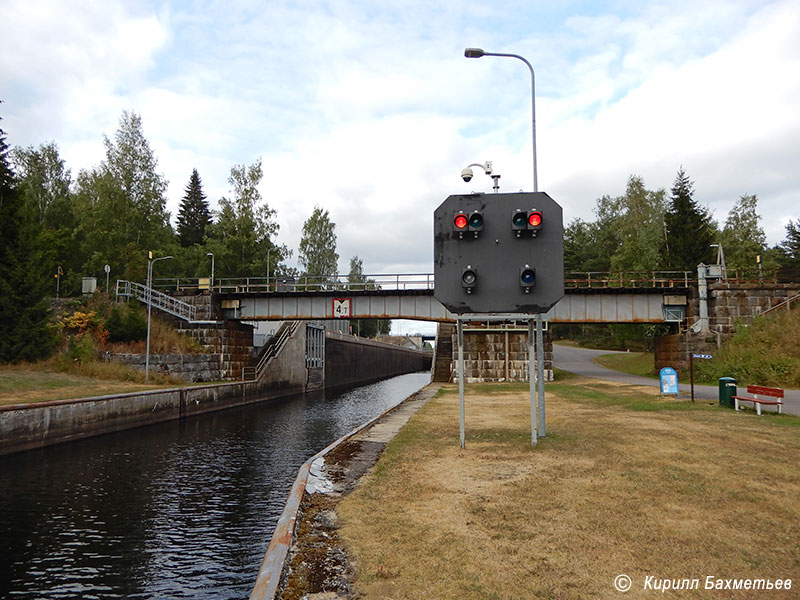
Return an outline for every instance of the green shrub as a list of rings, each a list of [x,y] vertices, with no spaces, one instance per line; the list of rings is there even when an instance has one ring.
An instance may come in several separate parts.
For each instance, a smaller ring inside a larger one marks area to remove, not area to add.
[[[109,332],[109,342],[128,342],[137,341],[145,339],[147,327],[146,317],[143,310],[135,307],[118,305],[113,307],[107,320],[105,325]]]
[[[70,336],[69,339],[67,354],[72,361],[83,363],[94,361],[97,355],[94,342],[90,334],[86,333],[82,333],[74,336]]]

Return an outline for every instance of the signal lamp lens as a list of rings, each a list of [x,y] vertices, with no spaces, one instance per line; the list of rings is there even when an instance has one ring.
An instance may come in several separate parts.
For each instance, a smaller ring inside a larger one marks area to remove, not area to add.
[[[471,270],[465,270],[462,275],[462,281],[465,286],[473,286],[476,281],[476,273]]]
[[[473,213],[469,219],[469,223],[470,227],[475,228],[481,228],[483,225],[483,218],[482,214],[478,213]]]
[[[521,271],[520,278],[521,284],[525,286],[531,286],[535,284],[536,277],[535,274],[535,270],[530,268],[526,268]]]
[[[460,230],[462,229],[466,229],[468,224],[468,220],[466,214],[461,213],[454,216],[454,224],[456,228]]]
[[[539,227],[542,223],[542,215],[539,211],[535,211],[530,213],[528,217],[528,222],[531,227]]]
[[[519,228],[524,228],[526,221],[526,214],[523,212],[518,212],[513,215],[512,222],[512,226]]]

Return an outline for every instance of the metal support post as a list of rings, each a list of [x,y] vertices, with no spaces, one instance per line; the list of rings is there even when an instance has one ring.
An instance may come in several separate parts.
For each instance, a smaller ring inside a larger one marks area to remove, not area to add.
[[[534,334],[534,320],[528,319],[528,370],[529,378],[530,400],[531,439],[531,444],[534,448],[537,444],[537,430],[538,426],[537,419],[537,413],[535,397],[535,379],[533,370],[535,349]]]
[[[546,437],[545,397],[544,382],[544,354],[543,331],[543,319],[541,314],[536,314],[536,328],[537,348],[536,352],[537,364],[538,392],[539,418],[539,437]]]
[[[458,366],[459,393],[460,407],[460,447],[465,448],[465,413],[464,384],[465,374],[464,367],[463,344],[463,321],[458,318],[457,323]]]

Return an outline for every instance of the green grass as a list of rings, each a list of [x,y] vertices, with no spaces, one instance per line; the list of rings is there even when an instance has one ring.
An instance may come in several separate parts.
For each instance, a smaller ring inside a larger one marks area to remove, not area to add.
[[[638,589],[652,573],[667,578],[700,577],[707,573],[734,573],[729,577],[782,577],[798,565],[798,495],[800,483],[796,467],[800,452],[795,417],[762,417],[659,396],[654,388],[574,379],[548,383],[548,435],[531,448],[527,386],[503,386],[507,393],[485,393],[485,384],[467,385],[467,448],[458,446],[458,386],[449,386],[422,408],[388,446],[376,466],[335,509],[341,538],[354,558],[356,593],[369,598],[431,598],[467,600],[488,598],[543,599],[617,598],[612,582],[619,573],[629,573]]]
[[[599,356],[593,361],[602,366],[617,371],[634,375],[653,378],[657,378],[655,370],[653,353],[643,352],[629,352],[625,353],[617,353]]]

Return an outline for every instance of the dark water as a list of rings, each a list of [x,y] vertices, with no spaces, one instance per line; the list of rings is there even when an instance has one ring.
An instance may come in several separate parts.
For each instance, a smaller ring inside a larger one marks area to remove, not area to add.
[[[238,408],[0,458],[0,598],[49,599],[72,598],[247,598],[273,529],[300,464],[327,445],[427,384],[429,372],[401,376],[338,394],[309,394],[284,400]]]

